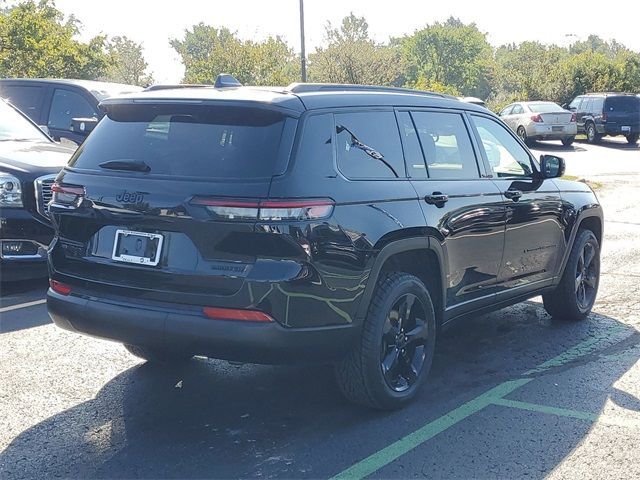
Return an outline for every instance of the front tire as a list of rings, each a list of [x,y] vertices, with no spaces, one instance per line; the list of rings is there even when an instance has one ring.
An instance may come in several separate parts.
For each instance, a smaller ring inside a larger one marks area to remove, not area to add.
[[[633,144],[637,143],[639,138],[640,138],[640,134],[639,133],[636,133],[625,136],[628,143],[633,145]]]
[[[555,290],[542,296],[545,310],[555,319],[574,321],[584,320],[590,313],[595,302],[599,284],[600,264],[600,248],[595,234],[590,230],[579,230],[573,246],[561,280]]]
[[[575,139],[575,136],[571,136],[563,139],[561,141],[563,145],[563,146],[568,147],[572,145]]]
[[[190,360],[193,357],[187,353],[175,350],[171,350],[163,348],[146,346],[125,344],[124,346],[127,351],[135,356],[143,359],[150,363],[166,365],[177,364],[183,364]]]
[[[590,122],[589,122],[586,127],[586,134],[588,143],[592,144],[596,144],[600,142],[602,138],[602,135],[597,133],[597,131],[594,123]]]
[[[378,280],[363,327],[362,337],[349,355],[336,366],[336,375],[339,388],[347,399],[358,404],[377,409],[395,409],[406,405],[416,394],[430,370],[435,347],[436,325],[433,303],[426,287],[417,277],[404,273],[391,273],[383,276]]]

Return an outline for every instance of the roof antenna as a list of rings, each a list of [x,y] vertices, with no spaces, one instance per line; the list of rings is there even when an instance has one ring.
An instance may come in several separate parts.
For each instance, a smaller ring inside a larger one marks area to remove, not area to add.
[[[242,85],[235,77],[229,74],[221,73],[217,77],[214,84],[214,88],[226,88],[241,87]]]

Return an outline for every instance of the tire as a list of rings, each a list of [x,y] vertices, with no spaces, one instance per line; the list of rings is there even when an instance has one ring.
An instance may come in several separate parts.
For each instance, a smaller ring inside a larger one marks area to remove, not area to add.
[[[602,135],[597,133],[597,131],[594,123],[592,122],[588,122],[585,130],[587,138],[587,142],[591,144],[595,144],[599,143],[602,138]]]
[[[570,136],[572,137],[567,137],[561,140],[562,144],[566,147],[568,147],[572,145],[575,139],[575,136]]]
[[[124,346],[127,351],[135,356],[143,359],[150,363],[166,365],[186,363],[193,357],[187,353],[155,347],[125,344]]]
[[[629,144],[633,144],[637,143],[639,138],[640,138],[640,134],[639,133],[635,133],[626,136],[627,141]]]
[[[335,366],[337,382],[342,393],[349,401],[376,409],[393,410],[406,405],[416,394],[431,368],[436,340],[436,324],[433,304],[427,288],[417,277],[404,273],[390,273],[383,276],[378,280],[363,327],[361,339],[345,359]]]
[[[532,146],[530,145],[534,142],[527,136],[525,128],[523,126],[519,126],[516,132],[518,136],[527,146]]]
[[[600,248],[595,234],[590,230],[585,229],[579,231],[574,243],[561,280],[555,290],[543,296],[544,308],[554,319],[576,321],[584,320],[590,313],[596,298],[599,283],[600,267]]]

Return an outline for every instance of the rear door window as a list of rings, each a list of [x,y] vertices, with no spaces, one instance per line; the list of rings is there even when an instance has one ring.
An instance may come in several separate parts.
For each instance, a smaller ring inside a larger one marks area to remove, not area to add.
[[[519,114],[523,114],[524,112],[524,110],[522,106],[520,105],[515,105],[512,111],[512,114],[516,115]]]
[[[70,90],[62,89],[55,89],[53,96],[47,126],[54,129],[66,130],[70,129],[73,118],[89,118],[97,116],[97,112],[89,102],[80,94]]]
[[[0,86],[2,96],[37,123],[39,123],[45,88],[41,86],[29,86],[10,85],[6,86]]]
[[[405,177],[403,154],[395,114],[391,111],[370,111],[360,112],[335,114],[335,119],[338,167],[342,174],[351,179],[387,179]]]
[[[428,177],[434,179],[474,179],[479,178],[479,170],[469,135],[462,116],[456,113],[447,113],[420,111],[411,112],[417,131],[423,154],[426,162]]]
[[[263,178],[272,176],[277,163],[283,130],[287,121],[293,121],[279,112],[263,109],[233,106],[171,105],[118,105],[109,107],[109,111],[70,161],[70,166],[83,169],[102,170],[99,164],[110,161],[143,162],[148,165],[150,174],[205,178]]]

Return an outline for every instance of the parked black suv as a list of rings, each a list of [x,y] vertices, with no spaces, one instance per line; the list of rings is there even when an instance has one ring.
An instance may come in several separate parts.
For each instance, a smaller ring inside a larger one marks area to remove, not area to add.
[[[50,251],[49,313],[59,327],[124,343],[132,353],[152,361],[179,361],[196,354],[230,360],[267,363],[333,361],[343,394],[358,403],[380,408],[397,408],[413,397],[430,369],[438,328],[458,318],[496,309],[543,294],[546,309],[555,317],[579,321],[592,309],[598,285],[602,211],[594,194],[586,184],[557,179],[564,171],[563,159],[546,155],[539,164],[509,128],[487,109],[431,93],[374,87],[312,84],[295,84],[282,89],[242,87],[157,90],[102,102],[107,114],[56,180],[51,208],[58,232]]]
[[[630,144],[635,144],[640,136],[640,97],[634,94],[616,93],[593,93],[576,97],[569,105],[568,109],[576,113],[578,132],[586,134],[588,143],[598,143],[604,135],[614,136],[623,135]]]
[[[81,144],[95,124],[104,114],[98,106],[100,101],[112,96],[141,91],[141,87],[131,85],[84,80],[64,79],[9,79],[0,79],[0,96],[7,99],[32,119],[37,125],[46,126],[52,138],[59,141],[63,138],[69,139],[77,144]],[[73,119],[84,120],[78,121],[74,124]]]
[[[4,282],[37,278],[47,278],[47,248],[54,235],[46,204],[51,198],[51,187],[56,176],[72,155],[74,149],[56,143],[39,129],[36,125],[17,109],[0,99],[0,280]]]

